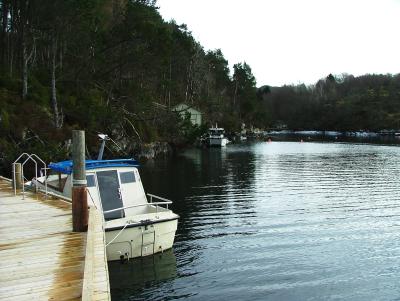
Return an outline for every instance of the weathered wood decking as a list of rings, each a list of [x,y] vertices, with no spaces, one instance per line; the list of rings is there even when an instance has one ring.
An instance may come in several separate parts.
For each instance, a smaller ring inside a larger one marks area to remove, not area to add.
[[[82,298],[83,301],[91,301],[110,300],[110,293],[108,269],[105,247],[105,236],[102,224],[102,217],[100,212],[91,206],[89,214],[89,221],[87,238],[85,262],[83,289]]]
[[[76,233],[72,232],[71,204],[62,200],[49,198],[31,193],[26,193],[24,200],[21,195],[15,196],[10,183],[0,178],[0,300],[110,300],[107,263],[104,247],[104,233],[102,227],[101,218],[94,208],[90,210],[89,229],[88,233]]]

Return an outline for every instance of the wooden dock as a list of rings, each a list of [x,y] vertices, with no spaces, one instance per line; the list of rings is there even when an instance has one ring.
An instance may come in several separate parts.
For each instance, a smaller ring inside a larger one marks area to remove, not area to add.
[[[95,207],[90,209],[89,218],[89,228],[87,233],[72,233],[72,225],[71,204],[65,201],[31,193],[25,193],[24,200],[20,194],[14,195],[10,182],[0,177],[0,300],[110,300],[110,293],[104,234],[101,216]]]

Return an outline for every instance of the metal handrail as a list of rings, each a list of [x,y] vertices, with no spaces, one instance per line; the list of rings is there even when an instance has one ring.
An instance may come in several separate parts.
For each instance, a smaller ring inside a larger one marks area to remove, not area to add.
[[[168,201],[166,202],[159,202],[149,203],[137,205],[132,205],[118,208],[110,210],[104,211],[103,210],[103,214],[109,213],[126,209],[137,207],[147,206],[156,205],[157,208],[159,206],[157,205],[162,205],[167,204],[165,205],[172,204],[172,201]]]
[[[30,160],[34,162],[35,166],[35,176],[36,180],[38,178],[37,171],[38,173],[37,164],[37,160],[41,162],[43,164],[45,173],[45,177],[47,177],[47,166],[45,162],[38,156],[35,154],[22,153],[13,163],[13,169],[14,193],[16,196],[16,182],[15,167],[17,163],[23,156],[28,156],[25,160],[21,165],[21,177],[24,182],[25,177],[24,176],[24,165]],[[25,183],[22,183],[22,192],[23,198],[24,200],[25,188]],[[47,194],[47,184],[46,182],[45,186],[46,196]],[[35,189],[37,193],[38,189],[37,185],[36,184]]]
[[[23,156],[28,156],[29,158],[29,154],[27,153],[23,153],[12,163],[13,171],[12,169],[13,177],[13,181],[14,195],[16,195],[16,172],[15,167],[18,162]],[[22,174],[21,175],[21,179],[23,179]]]
[[[147,193],[147,194],[150,198],[150,203],[152,203],[152,199],[153,197],[160,200],[167,202],[171,202],[172,204],[172,201],[168,199],[164,198],[151,194]]]
[[[21,171],[22,175],[22,179],[24,179],[24,165],[30,160],[32,160],[34,162],[35,166],[35,177],[37,180],[37,161],[35,159],[34,160],[30,154],[27,159],[22,163]],[[22,191],[23,199],[24,199],[25,190],[25,186],[23,183],[22,187]],[[36,184],[35,188],[36,194],[37,192],[37,186]]]
[[[47,168],[48,170],[46,163],[37,155],[33,153],[32,155],[31,153],[31,157],[35,157],[36,158],[42,163],[44,167],[40,169],[42,170],[43,168],[44,172],[44,177],[47,178]],[[45,181],[45,185],[46,197],[47,195],[47,181]],[[40,171],[40,175],[42,176],[42,171]],[[37,177],[36,178],[37,180]]]
[[[43,166],[44,164],[45,172],[45,177],[47,177],[46,169],[46,165],[43,160],[39,158],[36,154],[32,154],[28,156],[28,157],[22,164],[22,169],[21,167],[22,172],[22,176],[24,179],[24,165],[30,160],[32,160],[35,164],[35,179],[39,178],[38,177],[37,160],[33,159],[35,158],[42,162]],[[35,188],[36,194],[38,190],[38,186],[36,184]],[[25,193],[24,184],[23,186],[23,200],[24,198],[24,191]],[[45,187],[46,191],[46,196],[47,194],[47,182]]]

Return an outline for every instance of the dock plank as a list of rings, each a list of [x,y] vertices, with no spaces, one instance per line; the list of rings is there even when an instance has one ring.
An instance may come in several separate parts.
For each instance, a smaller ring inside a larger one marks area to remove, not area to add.
[[[51,198],[46,199],[43,195],[26,192],[24,198],[19,194],[15,196],[9,182],[0,178],[0,300],[89,300],[87,296],[92,296],[94,300],[110,300],[110,294],[103,227],[102,221],[95,209],[91,209],[92,220],[89,220],[89,233],[72,233],[71,203]]]

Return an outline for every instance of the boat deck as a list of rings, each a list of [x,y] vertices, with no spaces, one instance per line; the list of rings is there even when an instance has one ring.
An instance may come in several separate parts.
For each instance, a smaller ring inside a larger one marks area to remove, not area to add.
[[[101,220],[91,210],[89,220],[89,233],[72,233],[72,223],[71,204],[58,199],[47,198],[43,195],[26,192],[24,200],[20,194],[15,196],[10,183],[0,178],[0,300],[110,300],[107,264]]]

